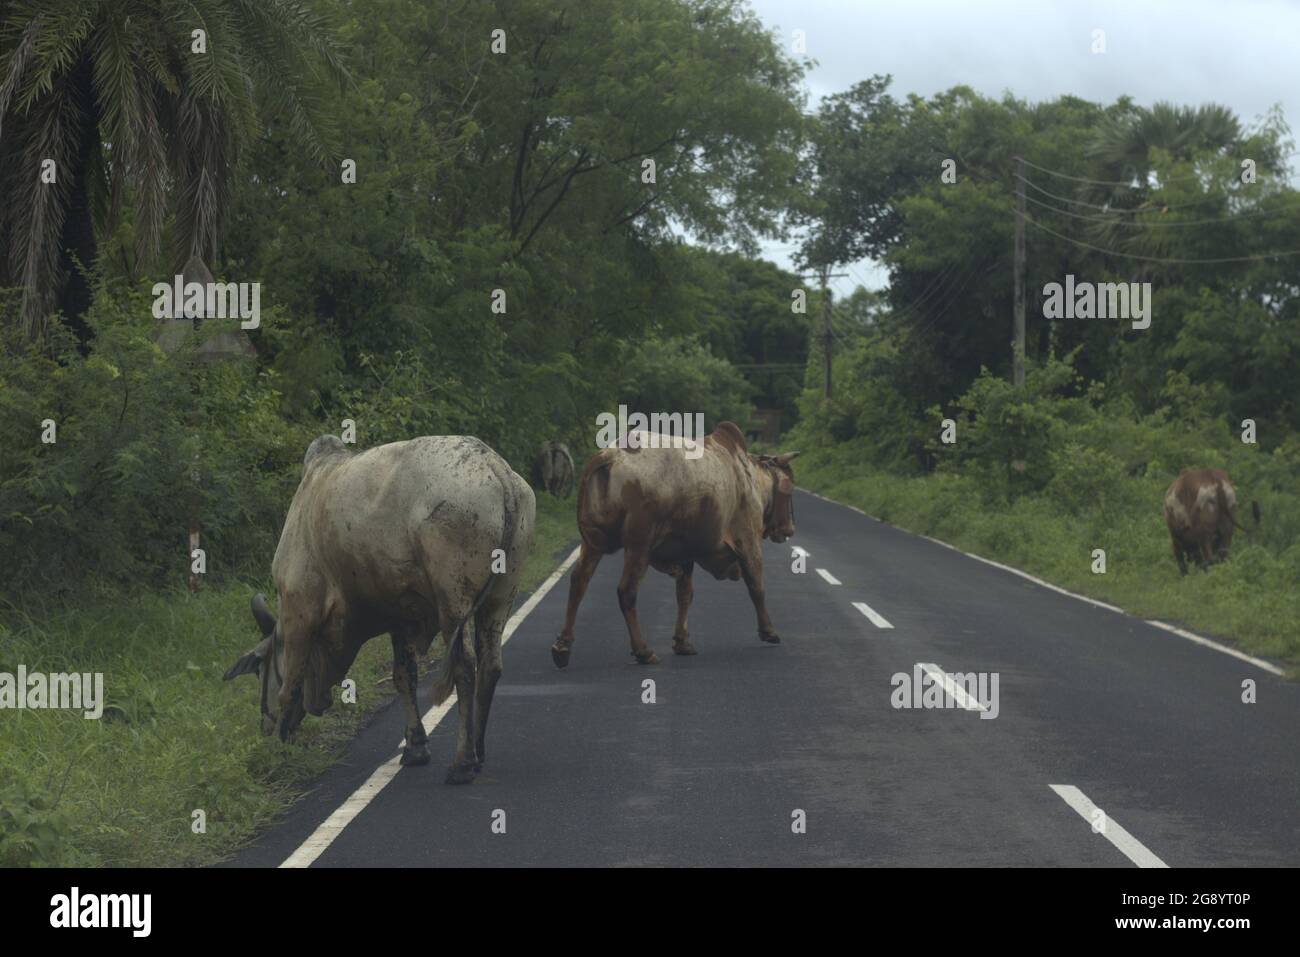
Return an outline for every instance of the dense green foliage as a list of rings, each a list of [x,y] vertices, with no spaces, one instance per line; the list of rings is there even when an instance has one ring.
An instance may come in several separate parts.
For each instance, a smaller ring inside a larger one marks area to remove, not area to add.
[[[897,348],[874,355],[873,368],[855,381],[884,380],[914,414],[963,394],[984,367],[1006,379],[1010,374],[1015,156],[1026,159],[1026,260],[1027,355],[1043,360],[1077,350],[1075,365],[1087,381],[1103,381],[1148,414],[1160,404],[1168,370],[1179,371],[1210,391],[1208,409],[1232,420],[1255,418],[1263,446],[1271,449],[1300,427],[1294,385],[1300,362],[1300,302],[1293,279],[1300,249],[1300,195],[1286,180],[1287,128],[1275,114],[1248,132],[1223,109],[1139,108],[1125,98],[1105,107],[1071,97],[1031,105],[1009,96],[997,102],[960,87],[929,99],[897,100],[887,92],[887,78],[875,78],[824,100],[813,128],[818,187],[803,216],[812,228],[804,253],[810,262],[845,262],[867,253],[881,258],[890,268],[888,299],[871,326]],[[1119,320],[1045,319],[1042,289],[1069,274],[1092,283],[1150,281],[1154,298],[1150,329],[1138,330]],[[1242,182],[1242,160],[1254,160],[1258,180]],[[940,176],[946,159],[954,160],[955,183]],[[1132,185],[1099,188],[1080,179]],[[1160,262],[1151,260],[1244,260],[1233,262]]]
[[[302,116],[284,103],[299,87],[272,81],[250,55],[237,57],[214,79],[187,59],[172,78],[213,122],[256,125],[213,161],[222,171],[221,215],[200,230],[224,235],[198,247],[220,279],[262,283],[262,323],[250,336],[257,358],[196,362],[192,349],[165,355],[154,344],[148,290],[174,268],[139,209],[157,187],[148,169],[115,164],[113,186],[136,212],[97,220],[95,257],[82,275],[70,258],[62,272],[82,276],[95,295],[87,309],[31,338],[27,296],[13,295],[0,314],[7,343],[0,356],[0,407],[13,434],[0,465],[0,546],[12,560],[0,592],[12,599],[36,587],[41,601],[94,586],[174,584],[188,573],[186,523],[200,520],[212,577],[265,569],[309,439],[353,420],[360,448],[417,434],[470,433],[491,444],[524,473],[541,440],[562,437],[580,457],[594,449],[597,414],[626,402],[633,410],[703,412],[709,428],[722,418],[749,419],[752,399],[793,407],[799,376],[761,374],[774,359],[799,364],[806,355],[804,318],[789,309],[794,278],[766,264],[679,243],[675,231],[749,250],[791,199],[802,123],[799,68],[735,0],[618,0],[460,4],[373,0],[362,17],[355,4],[322,0],[311,15],[276,2],[268,15],[353,81]],[[6,15],[0,37],[0,76],[23,67],[56,72],[102,49],[127,16],[142,16],[140,0],[113,0],[65,29],[20,4]],[[185,15],[167,8],[165,30],[144,40],[135,71],[96,88],[101,151],[153,149],[128,137],[109,137],[123,110],[142,111],[131,83],[163,98],[170,83],[145,47],[180,43]],[[208,0],[214,51],[265,26],[253,4]],[[180,179],[164,213],[167,230],[193,231],[190,193]],[[59,48],[24,62],[31,24],[59,35]],[[287,62],[287,76],[320,92],[310,59]],[[330,155],[311,147],[317,126],[327,129]],[[20,97],[4,122],[29,121]],[[54,445],[39,441],[46,419],[58,428]],[[492,47],[496,28],[504,29],[504,52]]]

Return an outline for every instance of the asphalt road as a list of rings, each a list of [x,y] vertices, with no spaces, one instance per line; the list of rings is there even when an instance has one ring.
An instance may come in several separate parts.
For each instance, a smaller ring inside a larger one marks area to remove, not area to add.
[[[824,500],[799,493],[796,537],[784,546],[765,544],[767,602],[783,643],[762,644],[744,586],[698,573],[689,631],[699,655],[685,659],[669,652],[675,607],[672,580],[650,571],[639,595],[641,623],[662,664],[645,667],[634,664],[615,594],[621,554],[603,560],[580,611],[571,665],[558,672],[547,650],[563,620],[568,575],[525,618],[505,647],[505,672],[492,710],[484,774],[469,787],[441,783],[454,748],[455,714],[445,717],[431,736],[432,765],[399,770],[375,795],[353,795],[393,755],[403,730],[400,707],[389,707],[357,738],[346,759],[254,846],[232,859],[234,866],[280,866],[349,797],[360,810],[315,859],[313,866],[871,865],[972,866],[1300,866],[1300,749],[1300,688],[1237,658],[1055,591]],[[997,717],[959,707],[894,708],[892,675],[913,673],[919,662],[943,672],[998,674]],[[805,574],[792,572],[791,545],[809,552]],[[1256,681],[1258,703],[1242,703],[1243,680]],[[655,681],[655,704],[642,702],[645,679]],[[861,602],[893,628],[882,628],[854,605]],[[802,810],[807,829],[796,834],[796,812]]]

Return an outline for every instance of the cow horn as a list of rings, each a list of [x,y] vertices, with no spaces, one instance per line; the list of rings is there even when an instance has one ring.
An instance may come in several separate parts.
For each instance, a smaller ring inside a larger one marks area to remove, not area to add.
[[[251,600],[250,604],[252,613],[263,636],[270,636],[274,631],[276,624],[276,619],[270,610],[265,597],[262,593],[257,593]]]
[[[801,454],[798,450],[792,452],[784,453],[775,457],[776,462],[781,465],[786,465]]]
[[[256,645],[253,649],[242,656],[224,673],[223,680],[227,681],[244,674],[253,674],[259,671],[262,662],[270,652],[272,638],[268,636]]]

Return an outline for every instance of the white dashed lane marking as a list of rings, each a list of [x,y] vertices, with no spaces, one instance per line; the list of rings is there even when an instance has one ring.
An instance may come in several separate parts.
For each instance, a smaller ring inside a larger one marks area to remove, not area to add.
[[[1097,827],[1094,822],[1100,822],[1098,832],[1109,841],[1133,863],[1142,868],[1168,868],[1167,864],[1147,848],[1114,820],[1107,815],[1075,786],[1052,784],[1051,789],[1092,826]]]
[[[950,674],[946,672],[935,663],[918,663],[918,667],[930,675],[935,682],[963,709],[983,712],[987,710],[984,706],[967,692],[963,686],[956,683]]]
[[[884,629],[893,629],[893,625],[864,602],[853,602],[854,607],[872,622],[877,628]]]
[[[842,583],[824,568],[817,568],[816,571],[825,581],[832,585],[839,585]]]

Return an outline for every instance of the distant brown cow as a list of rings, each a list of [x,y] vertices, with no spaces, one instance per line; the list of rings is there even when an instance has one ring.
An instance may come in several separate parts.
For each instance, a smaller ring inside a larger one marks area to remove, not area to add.
[[[573,485],[575,469],[573,459],[567,447],[561,442],[548,441],[541,446],[534,460],[533,471],[534,485],[561,499],[567,496]]]
[[[732,422],[723,422],[696,447],[688,448],[678,439],[642,432],[630,434],[627,448],[605,448],[587,463],[578,488],[578,522],[582,540],[580,559],[572,574],[565,624],[551,651],[558,668],[568,665],[578,607],[601,557],[623,549],[625,558],[617,596],[630,636],[632,653],[640,664],[656,664],[659,659],[642,638],[636,612],[638,586],[648,566],[675,578],[678,612],[673,639],[673,652],[682,655],[696,654],[687,634],[687,614],[693,595],[692,572],[697,563],[717,579],[744,579],[757,614],[759,639],[773,643],[780,642],[765,608],[761,546],[763,537],[780,544],[794,534],[792,460],[798,452],[774,456],[748,454],[742,431]]]
[[[1182,574],[1187,572],[1186,559],[1190,556],[1198,566],[1204,567],[1227,558],[1235,529],[1243,527],[1237,522],[1237,502],[1235,489],[1224,471],[1217,469],[1183,470],[1170,486],[1164,500],[1164,513],[1171,538],[1173,553]],[[1252,510],[1256,527],[1260,520],[1259,505],[1252,502]]]

